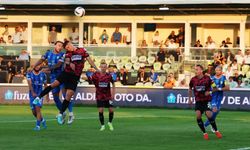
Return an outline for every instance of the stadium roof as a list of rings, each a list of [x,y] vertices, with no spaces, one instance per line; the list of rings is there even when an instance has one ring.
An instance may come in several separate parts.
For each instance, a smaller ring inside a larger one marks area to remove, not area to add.
[[[73,15],[73,11],[77,6],[81,6],[85,8],[87,15],[130,15],[176,15],[209,14],[250,14],[250,0],[188,0],[190,1],[184,0],[127,0],[68,0],[53,0],[55,1],[47,0],[0,0],[0,6],[5,7],[5,10],[0,10],[0,15],[64,15]],[[158,9],[161,7],[166,7],[170,9],[168,10],[162,11]]]

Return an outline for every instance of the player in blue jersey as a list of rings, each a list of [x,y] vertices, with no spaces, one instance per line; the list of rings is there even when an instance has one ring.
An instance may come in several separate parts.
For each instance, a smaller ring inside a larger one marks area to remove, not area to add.
[[[34,129],[34,130],[39,131],[40,129],[40,125],[42,122],[43,127],[46,128],[46,121],[43,117],[41,112],[41,108],[43,103],[43,99],[39,100],[35,100],[36,97],[41,93],[43,89],[43,84],[46,88],[47,86],[47,78],[45,73],[40,71],[40,66],[38,65],[39,66],[35,67],[33,71],[27,73],[27,79],[29,88],[29,92],[30,106],[33,114],[36,118],[37,119],[35,128]]]
[[[229,90],[229,85],[227,81],[225,76],[222,73],[222,68],[221,66],[217,66],[215,70],[215,75],[211,77],[212,81],[213,81],[212,88],[213,88],[211,104],[213,115],[212,113],[212,118],[215,120],[220,110],[221,106],[221,102],[223,98],[223,91],[225,91]],[[210,123],[209,120],[207,120],[204,125],[206,127],[211,124]],[[213,128],[211,128],[212,132],[214,132]]]
[[[55,44],[55,46],[54,50],[48,50],[36,64],[35,66],[36,66],[47,60],[49,68],[45,69],[44,71],[50,72],[50,83],[53,83],[63,70],[64,54],[65,53],[61,52],[63,48],[63,42],[59,41],[58,40]],[[60,111],[62,107],[62,103],[59,97],[60,89],[62,89],[62,92],[64,98],[65,96],[65,92],[63,88],[63,85],[62,85],[53,89],[52,92],[55,104],[56,104],[58,110]],[[73,108],[73,104],[71,100],[68,107],[69,113],[68,125],[69,123],[70,125],[73,121],[74,119]],[[64,115],[66,115],[65,113]]]

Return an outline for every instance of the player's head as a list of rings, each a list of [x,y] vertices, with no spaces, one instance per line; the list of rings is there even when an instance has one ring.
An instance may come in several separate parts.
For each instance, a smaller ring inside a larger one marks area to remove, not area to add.
[[[204,69],[202,65],[196,65],[195,68],[195,72],[197,76],[203,75],[203,69]]]
[[[74,47],[72,43],[71,42],[66,40],[63,44],[63,48],[67,50],[65,51],[74,51]]]
[[[102,60],[100,64],[100,68],[102,73],[105,73],[107,69],[107,62],[106,64],[105,60]]]
[[[38,66],[34,67],[34,70],[37,74],[41,69],[41,65],[36,65]]]
[[[220,76],[222,73],[222,68],[219,64],[215,69],[215,72],[217,76]]]
[[[63,44],[65,44],[61,41],[56,41],[55,44],[55,50],[57,53],[61,52],[62,48],[63,50]]]

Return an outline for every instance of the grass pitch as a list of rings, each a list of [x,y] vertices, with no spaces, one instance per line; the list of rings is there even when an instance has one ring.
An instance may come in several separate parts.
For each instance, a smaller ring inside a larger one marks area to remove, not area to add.
[[[58,125],[55,118],[57,111],[55,106],[44,106],[42,111],[44,116],[47,120],[47,124],[48,128],[37,132],[32,130],[35,125],[35,120],[31,114],[28,106],[0,105],[0,150],[61,150],[65,149],[72,150],[175,150],[179,150],[183,149],[188,150],[192,150],[196,149],[203,150],[207,149],[212,150],[237,149],[241,148],[250,149],[250,113],[237,111],[223,111],[218,115],[217,122],[217,126],[223,135],[223,139],[217,139],[215,135],[208,130],[210,141],[204,141],[202,135],[196,123],[195,112],[191,110],[159,109],[137,108],[115,108],[115,116],[113,124],[115,129],[113,132],[108,130],[107,126],[104,132],[99,132],[99,126],[97,108],[93,107],[75,107],[74,111],[76,118],[72,125]],[[106,123],[108,119],[108,114],[106,109],[105,118]]]

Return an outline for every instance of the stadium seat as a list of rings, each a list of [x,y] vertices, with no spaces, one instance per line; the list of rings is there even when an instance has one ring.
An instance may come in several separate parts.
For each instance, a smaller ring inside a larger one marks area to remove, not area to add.
[[[245,74],[248,72],[249,72],[249,65],[243,65],[242,68],[242,73]]]
[[[140,86],[140,87],[145,85],[141,82],[139,82],[135,84],[137,85],[135,86]]]
[[[116,64],[120,62],[121,61],[120,57],[113,57],[113,61],[115,65]]]
[[[131,64],[133,63],[127,63],[126,62],[125,67],[129,72],[131,70],[133,65]]]
[[[131,61],[133,64],[138,62],[138,57],[136,56],[132,57],[131,56]]]
[[[150,55],[147,59],[149,65],[153,65],[155,61],[155,57],[151,56]]]
[[[166,72],[170,69],[171,65],[167,63],[166,64],[162,64],[164,65],[162,66],[164,71],[166,71]]]
[[[124,56],[121,58],[121,62],[124,63],[128,63],[130,59],[128,56]]]
[[[152,86],[152,83],[151,82],[148,82],[144,83],[144,86]]]
[[[140,67],[143,67],[141,68],[145,67],[145,63],[140,63]]]
[[[108,65],[111,63],[112,59],[112,57],[107,56],[106,55],[105,60]]]
[[[133,66],[134,70],[139,70],[140,66],[141,66],[140,63],[136,62],[138,63],[134,63]]]
[[[162,85],[163,85],[166,80],[166,77],[163,73],[160,77],[159,75],[159,84]]]
[[[246,76],[249,80],[250,78],[250,71],[249,71],[246,73]]]
[[[119,69],[124,68],[124,64],[120,62],[121,63],[117,63],[116,65],[117,69]]]
[[[142,63],[146,63],[147,59],[147,57],[145,56],[140,56],[139,58],[139,62]]]
[[[153,65],[155,71],[160,71],[161,69],[162,64],[159,62],[155,62]]]

